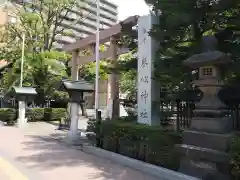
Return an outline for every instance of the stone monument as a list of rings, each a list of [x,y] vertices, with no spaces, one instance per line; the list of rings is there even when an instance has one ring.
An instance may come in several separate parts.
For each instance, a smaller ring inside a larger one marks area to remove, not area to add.
[[[154,25],[154,24],[158,24],[159,18],[151,13],[150,15],[142,16],[138,19],[138,97],[137,101],[138,107],[138,123],[146,124],[151,125],[160,125],[160,117],[159,115],[160,109],[156,101],[160,100],[160,89],[157,82],[153,81],[154,66],[154,62],[157,48],[157,43],[149,34],[150,31]]]
[[[29,87],[13,87],[13,89],[12,91],[14,98],[15,96],[19,103],[19,109],[18,113],[17,126],[20,128],[24,127],[27,123],[27,118],[25,116],[26,106],[26,102],[29,100],[33,100],[33,97],[37,95],[35,88]]]
[[[184,61],[184,65],[193,69],[198,69],[198,79],[194,83],[203,93],[202,99],[197,103],[194,112],[194,116],[192,119],[190,129],[184,131],[183,140],[183,144],[177,146],[178,152],[180,152],[181,156],[180,172],[203,179],[207,179],[211,176],[211,180],[228,180],[230,171],[228,151],[230,143],[232,126],[231,118],[227,116],[228,111],[226,105],[219,100],[218,93],[222,86],[221,75],[223,68],[226,64],[230,63],[230,59],[228,55],[222,52],[218,51],[218,41],[213,34],[212,36],[204,36],[202,39],[202,53],[193,55],[188,59]]]

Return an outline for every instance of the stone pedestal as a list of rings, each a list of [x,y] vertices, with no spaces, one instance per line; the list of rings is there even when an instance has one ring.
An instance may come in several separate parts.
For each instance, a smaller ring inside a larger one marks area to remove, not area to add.
[[[26,126],[27,122],[27,118],[25,116],[26,105],[24,101],[19,101],[19,105],[18,116],[17,123],[17,127],[21,128]]]
[[[192,118],[191,125],[189,130],[184,131],[183,138],[183,144],[177,146],[178,152],[180,152],[182,159],[181,158],[180,172],[193,176],[198,177],[204,180],[230,180],[230,164],[229,166],[230,161],[229,157],[228,152],[230,146],[232,125],[231,119],[227,115],[228,111],[226,105],[221,102],[218,96],[218,93],[221,88],[222,84],[220,80],[220,70],[217,65],[209,65],[209,62],[207,66],[203,64],[199,69],[199,79],[195,83],[203,93],[202,99],[196,104],[196,108],[194,111],[194,117]]]
[[[79,106],[77,103],[71,103],[71,111],[70,109],[71,117],[70,130],[68,132],[68,138],[69,142],[73,142],[77,140],[79,135],[78,132],[78,122],[79,118],[78,114]]]
[[[147,16],[143,16],[139,18],[138,23],[138,97],[137,101],[138,105],[138,122],[143,124],[154,125],[160,125],[160,118],[159,114],[160,110],[159,106],[157,102],[160,98],[160,88],[157,83],[153,80],[154,74],[154,68],[155,64],[154,64],[157,47],[157,42],[148,34],[152,28],[154,24],[158,24],[159,18],[153,15],[149,15]]]

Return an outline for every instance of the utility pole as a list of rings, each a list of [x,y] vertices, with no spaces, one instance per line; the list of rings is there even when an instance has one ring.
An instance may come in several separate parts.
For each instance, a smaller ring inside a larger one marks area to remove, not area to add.
[[[20,74],[21,72],[20,77],[20,87],[22,87],[23,81],[23,69],[24,65],[23,67],[24,63],[24,54],[25,48],[24,50],[25,46],[25,35],[23,32],[22,37],[22,48],[21,63],[21,70]]]
[[[100,23],[100,0],[97,0],[97,12],[96,29],[96,43],[95,47],[96,63],[96,69],[95,86],[95,107],[96,119],[98,119],[98,115],[99,103],[99,68],[100,64],[99,53],[99,48],[100,44],[99,39]]]

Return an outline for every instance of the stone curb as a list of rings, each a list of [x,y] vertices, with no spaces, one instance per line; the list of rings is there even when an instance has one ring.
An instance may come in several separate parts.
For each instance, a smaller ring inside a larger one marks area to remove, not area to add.
[[[121,165],[126,166],[131,168],[156,177],[161,179],[162,180],[200,180],[200,179],[193,177],[177,172],[160,167],[156,166],[137,160],[118,154],[105,150],[92,146],[88,144],[83,144],[82,149],[83,152],[95,155],[102,158],[108,159]]]

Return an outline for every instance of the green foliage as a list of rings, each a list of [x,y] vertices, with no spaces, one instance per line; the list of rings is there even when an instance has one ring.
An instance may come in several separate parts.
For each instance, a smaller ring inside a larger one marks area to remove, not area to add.
[[[66,109],[60,108],[52,108],[51,116],[51,120],[58,120],[62,118],[63,117],[65,117],[66,111]]]
[[[79,68],[79,73],[80,77],[86,80],[87,81],[89,81],[94,82],[95,78],[96,67],[96,63],[94,61],[93,63],[85,64],[81,65]],[[102,60],[101,62],[100,60],[99,75],[101,78],[102,79],[107,79],[108,72],[106,71],[108,64],[106,61]]]
[[[134,122],[123,120],[112,120],[110,121],[102,121],[100,129],[104,149],[128,156],[132,158],[138,159],[149,163],[157,165],[176,170],[178,169],[179,163],[177,154],[175,154],[174,149],[175,144],[181,143],[181,133],[166,130],[159,127],[150,126],[138,124]],[[93,120],[89,122],[88,131],[92,132],[95,131],[96,133],[96,121]],[[91,135],[91,139],[93,139]]]
[[[45,109],[43,108],[34,108],[32,109],[26,109],[26,116],[28,120],[28,122],[32,122],[42,120],[44,119],[44,113]]]
[[[80,7],[82,1],[72,0],[41,0],[39,1],[33,1],[28,3],[24,3],[23,6],[18,8],[16,7],[14,12],[17,17],[19,17],[19,22],[16,24],[9,24],[8,29],[15,33],[17,37],[21,40],[22,39],[22,35],[23,31],[26,35],[27,42],[26,40],[27,49],[39,48],[44,51],[49,51],[52,49],[54,41],[55,41],[57,36],[61,34],[66,29],[63,27],[59,27],[65,17],[66,17],[70,14],[73,7]],[[73,22],[76,23],[78,22]]]
[[[233,176],[235,180],[240,180],[240,138],[239,136],[235,136],[233,139],[231,146],[230,154],[231,158],[232,171],[231,171]]]
[[[120,87],[120,91],[125,94],[127,94],[127,99],[135,99],[135,100],[137,99],[136,94],[137,96],[137,71],[133,69],[131,70],[130,70],[121,74],[120,79],[120,83],[119,81]]]
[[[54,91],[52,95],[51,93],[51,99],[59,101],[59,100],[66,101],[69,99],[69,96],[67,92],[61,91]]]
[[[74,32],[73,34],[72,30],[66,30],[61,33],[66,36],[70,36],[74,37]]]
[[[25,3],[21,6],[14,6],[13,10],[6,9],[10,11],[18,18],[18,22],[14,24],[8,23],[5,28],[0,29],[5,38],[1,39],[1,43],[5,44],[4,46],[0,46],[0,54],[1,58],[13,63],[12,73],[3,73],[3,87],[6,93],[13,85],[19,85],[20,77],[21,51],[22,48],[23,34],[25,34],[25,47],[23,80],[24,78],[23,86],[31,86],[43,89],[45,94],[51,95],[56,90],[54,85],[62,79],[68,77],[68,70],[66,65],[71,58],[71,55],[64,52],[55,51],[53,45],[57,38],[63,31],[67,32],[67,29],[59,26],[65,17],[69,15],[72,7],[81,7],[81,1],[73,0],[54,0],[50,1],[46,0],[41,0],[39,1],[34,1],[30,3]]]
[[[134,50],[130,52],[122,55],[121,55],[118,60],[117,71],[120,75],[120,79],[119,83],[120,87],[120,92],[127,95],[127,99],[136,99],[137,89],[137,61],[135,57],[134,56],[135,51]]]
[[[165,0],[160,0],[156,1],[150,0],[146,0],[146,2],[153,6],[153,10],[157,11],[161,10],[161,15],[159,19],[160,24],[153,28],[151,34],[157,41],[161,43],[161,47],[157,53],[156,68],[155,76],[160,82],[162,87],[168,89],[175,89],[181,85],[181,83],[185,84],[186,78],[188,75],[182,65],[182,61],[186,59],[192,55],[201,51],[199,43],[203,35],[218,34],[218,38],[220,41],[220,50],[231,54],[234,62],[233,68],[237,69],[239,62],[239,44],[235,43],[239,37],[237,30],[240,28],[239,20],[240,12],[240,2],[233,0],[226,1],[224,0],[215,1],[209,0],[204,1],[196,0],[186,0],[182,1],[176,0],[169,1]],[[237,77],[239,71],[233,69],[227,76],[227,80],[231,77]],[[230,30],[235,34],[232,36],[227,36],[226,30]],[[225,33],[221,32],[225,29]]]
[[[66,109],[62,108],[34,108],[30,109],[26,109],[26,116],[28,120],[28,122],[43,121],[47,122],[48,121],[54,121],[59,120],[63,117],[65,117]],[[18,112],[16,109],[12,108],[0,108],[0,120],[9,124],[13,122],[16,122],[17,118],[17,114]]]
[[[16,109],[10,108],[0,108],[0,120],[4,122],[8,122],[16,120],[16,116],[17,118],[16,113],[17,113]]]

